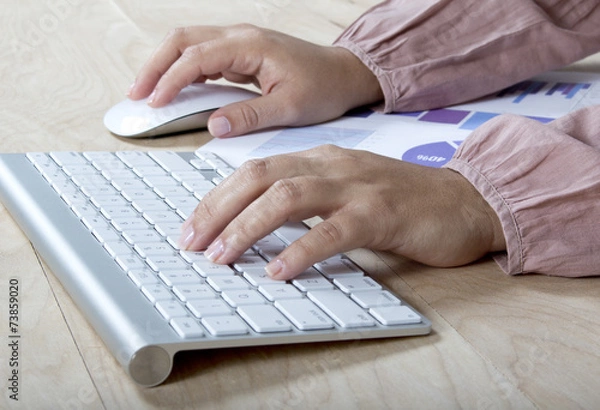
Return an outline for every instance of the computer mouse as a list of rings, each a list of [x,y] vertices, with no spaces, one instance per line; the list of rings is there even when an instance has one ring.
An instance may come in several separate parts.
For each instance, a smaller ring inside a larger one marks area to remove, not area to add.
[[[135,138],[159,136],[206,127],[209,116],[220,107],[233,103],[256,97],[260,94],[238,87],[219,84],[196,83],[185,87],[172,102],[162,108],[153,108],[148,105],[146,100],[135,100],[127,99],[118,103],[107,111],[104,117],[104,124],[109,131],[118,136]]]

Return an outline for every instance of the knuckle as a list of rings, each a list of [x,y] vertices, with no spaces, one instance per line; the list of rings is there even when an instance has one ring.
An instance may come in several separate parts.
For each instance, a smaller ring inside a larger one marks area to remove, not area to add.
[[[255,38],[258,36],[262,35],[263,31],[259,27],[249,23],[240,23],[232,26],[233,32],[237,35],[244,37]]]
[[[247,129],[255,129],[259,126],[260,120],[260,116],[256,109],[252,105],[242,102],[238,106],[241,119]]]
[[[242,165],[239,169],[239,173],[249,180],[254,181],[263,179],[267,175],[269,167],[268,163],[268,159],[253,159],[245,162]]]
[[[304,189],[302,185],[295,179],[280,179],[273,184],[270,190],[272,194],[275,201],[285,207],[292,205],[299,202],[303,195]]]
[[[194,219],[197,221],[210,221],[214,220],[215,214],[211,205],[210,206],[211,199],[214,194],[210,191],[207,195],[204,196],[203,200],[199,202],[193,212]]]
[[[201,44],[196,44],[185,47],[182,52],[180,58],[180,62],[187,64],[197,65],[195,64],[200,61],[205,53],[205,49],[206,45],[203,43],[199,43]]]
[[[323,242],[321,243],[327,244],[338,243],[343,242],[345,237],[343,228],[336,223],[332,222],[328,220],[324,220],[315,227],[315,232],[320,238]]]
[[[173,42],[177,44],[185,43],[188,36],[189,31],[189,27],[176,27],[169,30],[166,37],[167,40]]]

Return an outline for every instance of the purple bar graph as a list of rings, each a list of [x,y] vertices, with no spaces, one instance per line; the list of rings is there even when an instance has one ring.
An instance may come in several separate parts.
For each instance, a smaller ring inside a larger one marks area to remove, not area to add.
[[[458,124],[467,117],[470,113],[470,111],[447,109],[438,109],[429,111],[419,119],[419,121],[448,124]]]

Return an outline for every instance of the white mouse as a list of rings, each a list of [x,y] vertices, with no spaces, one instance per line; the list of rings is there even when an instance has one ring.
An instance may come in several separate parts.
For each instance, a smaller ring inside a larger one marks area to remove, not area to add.
[[[104,117],[104,124],[109,131],[121,137],[152,137],[206,127],[209,116],[216,110],[225,105],[256,97],[260,94],[238,87],[216,84],[199,83],[186,86],[172,102],[162,108],[151,108],[145,100],[137,100],[125,99],[108,110]]]

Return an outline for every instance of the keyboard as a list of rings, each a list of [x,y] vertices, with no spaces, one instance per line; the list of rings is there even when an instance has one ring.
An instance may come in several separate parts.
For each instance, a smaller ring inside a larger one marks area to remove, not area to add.
[[[154,386],[163,382],[171,372],[175,353],[187,350],[425,335],[431,331],[430,321],[396,295],[372,278],[346,255],[340,254],[315,265],[299,276],[287,282],[271,280],[263,270],[267,262],[310,228],[301,223],[288,223],[259,241],[232,265],[213,265],[201,252],[181,251],[177,245],[181,225],[208,192],[235,170],[223,159],[210,152],[125,151],[121,152],[62,152],[15,154],[0,154],[0,199],[112,353],[133,380],[143,386]]]

